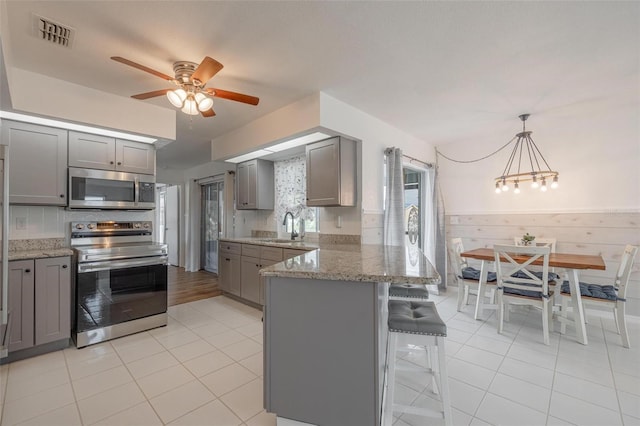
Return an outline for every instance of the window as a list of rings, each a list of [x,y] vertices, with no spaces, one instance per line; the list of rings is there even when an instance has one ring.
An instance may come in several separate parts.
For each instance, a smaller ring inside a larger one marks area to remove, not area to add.
[[[298,233],[301,218],[305,220],[305,232],[319,232],[319,208],[306,206],[306,159],[305,155],[295,157],[274,162],[275,186],[276,190],[275,209],[276,221],[280,226],[287,211],[293,213],[294,217],[294,228]],[[291,232],[291,225],[287,224],[288,232]],[[278,227],[279,233],[282,228]]]

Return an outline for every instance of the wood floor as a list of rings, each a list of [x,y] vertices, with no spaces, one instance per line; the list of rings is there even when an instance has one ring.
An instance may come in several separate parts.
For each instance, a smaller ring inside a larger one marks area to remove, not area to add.
[[[218,285],[218,278],[215,274],[204,271],[190,272],[186,272],[184,268],[168,266],[168,305],[171,306],[216,296],[223,294]]]

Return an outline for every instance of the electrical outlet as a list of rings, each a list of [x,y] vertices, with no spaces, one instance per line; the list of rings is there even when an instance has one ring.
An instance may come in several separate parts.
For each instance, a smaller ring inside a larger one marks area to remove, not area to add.
[[[19,230],[25,230],[27,227],[27,218],[25,217],[16,217],[16,229]]]

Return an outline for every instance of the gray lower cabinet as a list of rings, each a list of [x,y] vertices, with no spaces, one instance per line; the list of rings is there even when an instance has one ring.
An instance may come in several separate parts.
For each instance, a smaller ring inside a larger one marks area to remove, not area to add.
[[[307,252],[307,250],[276,247],[252,244],[244,244],[225,241],[220,241],[219,268],[219,282],[222,290],[254,303],[264,305],[265,300],[264,291],[264,281],[260,276],[259,271],[264,268],[287,259],[298,256]]]
[[[223,241],[219,242],[219,272],[219,285],[223,291],[239,296],[241,295],[241,244]]]
[[[9,289],[8,296],[10,324],[8,348],[10,352],[69,338],[71,325],[70,323],[71,279],[70,257],[57,257],[31,260],[19,260],[9,262]]]
[[[260,279],[259,272],[262,267],[260,258],[242,256],[241,265],[241,292],[240,296],[245,299],[255,303],[260,303],[261,296],[260,287]]]
[[[2,142],[9,145],[9,203],[14,204],[43,205],[56,205],[63,206],[67,204],[67,130],[26,123],[2,120]]]
[[[39,345],[70,337],[71,288],[70,261],[69,256],[59,258],[44,258],[35,260],[35,339],[35,344]]]
[[[20,260],[8,262],[8,307],[10,328],[8,338],[8,348],[9,352],[15,351],[28,348],[34,346],[34,319],[35,281],[34,260]]]

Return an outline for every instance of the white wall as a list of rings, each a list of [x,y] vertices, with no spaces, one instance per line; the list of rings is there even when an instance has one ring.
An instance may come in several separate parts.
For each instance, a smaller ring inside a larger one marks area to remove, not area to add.
[[[25,206],[11,205],[9,209],[9,240],[15,240],[53,238],[68,238],[70,229],[70,222],[79,221],[104,221],[108,220],[125,221],[154,221],[154,211],[148,211],[133,212],[129,211],[104,211],[80,210],[68,211],[61,207],[49,206]]]
[[[325,127],[344,134],[349,135],[362,141],[361,155],[362,169],[360,175],[362,181],[359,186],[363,211],[381,212],[383,208],[383,166],[384,150],[388,147],[397,147],[402,149],[405,154],[426,162],[435,162],[435,154],[433,145],[404,132],[383,121],[326,94],[321,92],[320,96],[321,114],[321,125]]]
[[[449,214],[497,213],[504,212],[524,213],[540,211],[551,212],[586,212],[636,210],[640,209],[640,134],[639,125],[640,109],[637,104],[623,108],[603,108],[586,111],[579,115],[532,115],[527,122],[527,130],[533,131],[532,136],[552,169],[559,172],[559,187],[554,190],[550,189],[545,193],[530,188],[528,183],[522,185],[520,194],[509,193],[495,194],[493,179],[501,174],[506,164],[512,146],[495,156],[477,163],[469,164],[452,163],[445,159],[439,159],[440,182],[445,199],[445,206]],[[488,154],[507,142],[522,128],[516,117],[513,127],[513,134],[501,134],[439,146],[439,150],[448,156],[458,159],[467,160],[481,157]]]
[[[54,118],[93,125],[173,140],[176,138],[176,111],[108,93],[16,68],[13,68],[7,75],[13,109],[36,115],[42,115]]]
[[[237,129],[212,140],[212,160],[219,160],[250,152],[260,147],[272,144],[277,141],[305,131],[319,125],[319,92],[281,108]]]

